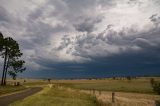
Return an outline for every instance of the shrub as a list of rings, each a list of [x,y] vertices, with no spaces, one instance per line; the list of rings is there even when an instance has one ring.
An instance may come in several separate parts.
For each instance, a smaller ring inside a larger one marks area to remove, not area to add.
[[[114,80],[117,78],[115,77],[111,78]]]
[[[154,92],[160,95],[160,82],[156,82],[153,77],[152,79],[151,77],[150,82]]]
[[[155,81],[154,82],[154,78],[151,78],[150,80],[151,86],[153,86]]]
[[[131,80],[132,79],[131,76],[127,76],[126,78],[127,80]]]
[[[52,81],[50,80],[52,79],[48,79],[48,82]]]
[[[153,86],[153,91],[159,95],[160,95],[160,82],[154,82],[152,88]]]

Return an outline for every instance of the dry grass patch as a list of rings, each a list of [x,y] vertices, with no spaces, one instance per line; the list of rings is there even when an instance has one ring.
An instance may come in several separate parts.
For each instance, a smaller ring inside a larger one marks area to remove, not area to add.
[[[116,102],[112,103],[112,92],[108,92],[104,91],[100,93],[99,91],[94,91],[82,90],[80,91],[88,94],[90,94],[95,95],[97,99],[97,103],[101,106],[159,106],[156,101],[159,101],[160,100],[160,96],[158,95],[142,94],[136,93],[132,93],[116,92],[115,95],[115,101]]]

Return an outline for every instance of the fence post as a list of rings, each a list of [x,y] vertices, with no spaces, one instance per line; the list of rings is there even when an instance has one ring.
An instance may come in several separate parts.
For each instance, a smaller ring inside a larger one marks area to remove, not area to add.
[[[115,101],[115,92],[112,92],[112,103],[116,102]]]

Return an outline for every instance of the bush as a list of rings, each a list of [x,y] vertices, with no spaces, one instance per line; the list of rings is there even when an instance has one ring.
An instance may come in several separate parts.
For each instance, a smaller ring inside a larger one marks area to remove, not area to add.
[[[131,76],[127,76],[126,78],[127,80],[131,80],[132,79]]]
[[[49,83],[51,80],[51,79],[47,79]]]
[[[115,77],[111,78],[114,80],[117,78]]]
[[[153,86],[155,81],[154,82],[154,78],[151,78],[150,80],[151,86]]]
[[[156,82],[153,77],[152,79],[151,77],[150,82],[154,92],[158,94],[159,96],[160,94],[160,82]]]
[[[154,82],[153,86],[151,87],[153,87],[153,91],[159,95],[160,95],[160,83],[158,82]]]

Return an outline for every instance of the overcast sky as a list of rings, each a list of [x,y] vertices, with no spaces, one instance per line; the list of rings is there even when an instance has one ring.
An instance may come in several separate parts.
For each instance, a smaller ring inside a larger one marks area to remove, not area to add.
[[[10,36],[19,42],[21,50],[24,53],[23,58],[26,62],[27,71],[22,75],[28,77],[37,77],[68,78],[101,77],[114,76],[137,75],[160,75],[160,0],[0,0],[0,31],[6,36]]]

